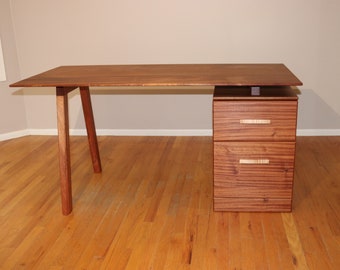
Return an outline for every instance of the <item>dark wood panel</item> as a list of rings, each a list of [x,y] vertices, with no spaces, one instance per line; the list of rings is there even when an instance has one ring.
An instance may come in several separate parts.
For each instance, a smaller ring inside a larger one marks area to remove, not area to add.
[[[258,203],[254,204],[254,198],[256,202],[260,201],[265,204],[277,199],[286,199],[291,202],[293,184],[294,166],[295,142],[275,142],[271,143],[249,142],[214,142],[214,198],[228,198],[228,201],[235,197],[235,202],[243,197],[242,205],[237,206],[237,202],[233,204],[234,209],[230,206],[226,207],[225,210],[242,211],[246,200],[248,200],[248,210],[252,209],[259,212],[263,207],[256,209]]]

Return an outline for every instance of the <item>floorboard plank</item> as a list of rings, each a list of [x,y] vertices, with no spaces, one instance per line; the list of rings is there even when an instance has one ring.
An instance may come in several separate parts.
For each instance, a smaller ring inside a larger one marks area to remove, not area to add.
[[[0,143],[0,269],[195,269],[313,269],[334,270],[340,268],[340,137],[298,137],[297,142],[292,213],[250,213],[214,212],[212,204],[212,137],[112,137],[104,136],[98,137],[103,169],[103,173],[93,173],[86,137],[71,136],[72,182],[74,209],[71,215],[64,217],[61,213],[57,151],[57,138],[53,136],[27,136]]]

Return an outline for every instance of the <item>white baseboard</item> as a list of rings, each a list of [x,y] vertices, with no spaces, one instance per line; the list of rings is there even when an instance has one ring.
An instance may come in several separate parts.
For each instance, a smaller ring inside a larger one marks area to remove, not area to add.
[[[30,135],[29,130],[25,129],[26,130],[22,130],[6,133],[0,134],[0,141],[3,141],[17,138],[25,136]]]
[[[59,133],[57,133],[57,129],[28,129],[29,136],[30,135],[40,135],[51,136],[55,136]]]
[[[122,129],[124,130],[119,129],[115,130],[116,129],[99,129],[96,131],[98,136],[104,136],[212,136],[212,130],[210,129]],[[86,135],[86,131],[84,130],[82,135]]]
[[[297,132],[297,136],[340,136],[340,129],[298,129]]]
[[[173,129],[96,129],[97,136],[212,136],[212,130],[208,129],[189,129],[185,130]],[[36,130],[29,130],[30,135],[57,135],[57,130],[55,129],[40,130],[34,129]],[[70,135],[81,136],[86,136],[87,134],[85,129],[70,129]]]
[[[97,129],[96,131],[98,136],[212,136],[212,129]],[[0,134],[0,141],[12,139],[29,135],[44,135],[57,136],[57,129],[26,129],[2,134]],[[297,136],[340,136],[340,129],[297,129]],[[81,136],[86,136],[86,129],[70,129],[70,135]]]
[[[96,129],[97,136],[212,136],[212,129]],[[0,141],[21,137],[29,135],[38,135],[57,136],[57,129],[27,129],[25,130],[19,131],[2,134],[0,134]],[[79,136],[87,136],[86,129],[70,129],[70,135]]]

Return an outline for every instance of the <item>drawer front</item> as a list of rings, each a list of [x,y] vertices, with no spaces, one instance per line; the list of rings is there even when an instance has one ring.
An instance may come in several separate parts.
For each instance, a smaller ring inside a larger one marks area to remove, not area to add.
[[[295,142],[271,142],[267,143],[249,142],[214,142],[214,198],[256,198],[266,204],[275,199],[291,200],[293,183],[295,146]]]
[[[287,101],[264,101],[259,100],[255,101],[214,101],[213,106],[213,136],[215,141],[229,140],[262,141],[277,141],[281,140],[288,141],[295,141],[296,131],[297,101],[293,100]]]

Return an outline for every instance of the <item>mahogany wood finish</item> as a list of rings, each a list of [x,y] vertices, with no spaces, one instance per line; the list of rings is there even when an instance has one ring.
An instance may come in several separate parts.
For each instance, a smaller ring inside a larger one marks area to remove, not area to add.
[[[264,102],[260,100],[251,101],[237,100],[227,101],[227,107],[225,102],[214,102],[214,140],[238,140],[266,141],[295,140],[296,132],[296,114],[297,102],[296,100],[286,101]]]
[[[68,92],[74,90],[71,88],[57,87],[56,91],[57,111],[58,138],[59,144],[59,156],[60,178],[61,197],[62,205],[62,213],[67,216],[72,210],[72,188],[71,181],[68,180],[71,178],[70,144],[69,139],[69,126],[68,103],[68,98],[67,96]]]
[[[295,142],[215,142],[214,147],[214,195],[216,199],[215,210],[220,211],[226,210],[239,211],[271,211],[284,212],[291,211],[294,167]],[[245,158],[255,162],[247,164],[241,164],[240,160]],[[269,163],[256,164],[256,161],[267,159]]]
[[[62,190],[62,208],[65,215],[69,214],[72,210],[70,159],[69,155],[70,147],[69,142],[67,93],[73,89],[80,87],[82,101],[88,136],[93,166],[95,172],[101,172],[101,166],[96,136],[94,120],[89,92],[89,87],[94,86],[218,86],[248,86],[252,85],[261,86],[275,86],[302,85],[301,81],[283,64],[176,64],[172,65],[122,65],[76,66],[62,66],[31,77],[10,85],[13,87],[57,87],[58,132],[59,136],[60,160],[60,174]]]
[[[301,81],[283,64],[175,64],[171,65],[120,65],[76,66],[62,66],[37,75],[13,84],[10,86],[19,87],[40,87],[47,86],[51,87],[60,86],[66,87],[73,86],[145,86],[204,86],[229,85],[227,86],[256,85],[262,86],[269,85],[302,85]]]
[[[100,158],[98,146],[97,137],[95,128],[95,124],[93,114],[90,94],[89,89],[89,87],[80,87],[80,93],[82,104],[85,121],[87,132],[88,139],[89,143],[90,152],[92,160],[94,172],[98,173],[102,171]]]
[[[297,110],[297,97],[291,89],[278,87],[271,89],[272,94],[266,93],[253,99],[249,90],[225,87],[218,87],[215,92],[213,104],[214,156],[214,210],[219,211],[271,211],[284,212],[291,211],[292,203],[295,149]]]

